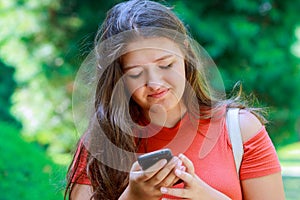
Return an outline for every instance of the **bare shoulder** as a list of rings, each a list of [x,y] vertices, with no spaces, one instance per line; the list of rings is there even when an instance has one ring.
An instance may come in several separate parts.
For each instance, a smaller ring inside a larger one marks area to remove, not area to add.
[[[244,109],[241,109],[239,113],[240,128],[242,136],[243,142],[246,142],[256,134],[258,133],[258,132],[262,127],[263,126],[259,119],[253,114],[251,112]]]

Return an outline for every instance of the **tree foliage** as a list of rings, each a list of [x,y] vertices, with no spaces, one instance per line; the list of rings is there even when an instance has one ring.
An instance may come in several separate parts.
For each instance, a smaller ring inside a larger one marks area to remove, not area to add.
[[[1,200],[17,199],[28,200],[38,200],[42,199],[53,200],[62,199],[64,186],[64,183],[62,182],[65,171],[53,164],[53,162],[47,157],[45,155],[44,151],[37,145],[30,144],[21,139],[19,131],[7,123],[0,122],[0,138],[1,142],[0,149],[1,153],[0,166],[0,184]]]
[[[67,0],[47,0],[43,1],[35,0],[1,0],[0,5],[0,58],[4,65],[12,66],[15,70],[14,78],[17,83],[17,88],[12,100],[14,104],[11,110],[15,117],[22,122],[23,128],[22,132],[24,136],[43,145],[48,152],[55,155],[69,152],[77,139],[76,131],[72,119],[72,102],[71,98],[75,74],[81,63],[93,46],[93,39],[98,28],[105,16],[106,11],[113,5],[121,1]],[[213,58],[222,74],[226,87],[230,90],[236,81],[241,80],[246,92],[255,94],[258,98],[261,105],[270,107],[270,133],[276,145],[299,140],[299,126],[300,106],[297,102],[300,98],[299,48],[300,32],[298,17],[299,0],[292,2],[273,0],[241,1],[234,0],[222,1],[218,0],[188,1],[171,0],[163,2],[168,5],[174,5],[174,9],[188,27],[192,35],[208,52]],[[57,162],[65,163],[66,159],[61,159]],[[5,112],[9,110],[9,103]]]
[[[12,107],[11,96],[15,90],[16,84],[16,83],[13,78],[14,72],[16,70],[12,67],[6,66],[0,59],[0,106],[1,104],[0,111],[1,115],[0,116],[0,121],[4,121],[8,122],[13,123],[16,125],[18,124],[10,112],[8,108]]]
[[[235,82],[241,81],[246,93],[253,93],[259,100],[261,106],[269,107],[270,114],[269,118],[271,122],[269,128],[271,137],[277,145],[299,140],[300,136],[299,123],[300,111],[300,107],[298,102],[300,98],[300,52],[299,54],[300,26],[298,12],[300,5],[300,1],[294,1],[291,3],[280,1],[245,1],[247,0],[213,1],[206,0],[202,1],[171,1],[176,4],[175,9],[189,26],[190,31],[205,48],[213,58],[222,73],[223,79],[228,89],[232,88]]]

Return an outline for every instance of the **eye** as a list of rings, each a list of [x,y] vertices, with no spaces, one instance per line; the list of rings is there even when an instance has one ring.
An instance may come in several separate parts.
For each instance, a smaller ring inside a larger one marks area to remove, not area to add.
[[[167,69],[172,67],[172,64],[168,64],[170,65],[162,66],[158,66],[162,69]]]
[[[140,73],[136,74],[128,74],[127,76],[133,79],[136,79],[140,77],[142,73],[141,71]]]

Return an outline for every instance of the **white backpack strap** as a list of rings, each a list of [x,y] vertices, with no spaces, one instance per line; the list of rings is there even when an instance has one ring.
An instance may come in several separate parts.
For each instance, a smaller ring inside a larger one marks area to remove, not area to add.
[[[233,154],[235,162],[236,170],[239,177],[239,170],[241,165],[242,159],[244,153],[243,144],[240,128],[239,123],[239,108],[229,108],[227,112],[226,118],[227,126],[232,147]]]

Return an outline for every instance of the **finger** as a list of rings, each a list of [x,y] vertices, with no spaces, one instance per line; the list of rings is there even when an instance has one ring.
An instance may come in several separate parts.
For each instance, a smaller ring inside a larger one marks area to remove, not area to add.
[[[187,189],[181,188],[171,188],[161,187],[160,190],[162,194],[165,194],[170,195],[176,197],[184,198],[188,198],[190,197],[189,192]]]
[[[180,160],[181,158],[183,165],[187,166],[186,167],[186,171],[191,174],[194,174],[195,173],[194,166],[191,160],[187,158],[184,154],[181,154],[177,157],[179,157]]]
[[[134,181],[138,181],[143,175],[143,171],[142,173],[141,168],[137,161],[135,162],[134,162],[131,168],[130,173],[130,179]]]
[[[163,198],[160,200],[180,200],[181,198],[180,199],[176,199],[172,198],[173,199],[167,198]]]
[[[141,166],[139,165],[137,161],[135,162],[134,162],[132,166],[130,171],[137,171],[141,170]]]
[[[153,165],[145,170],[144,169],[145,173],[156,173],[161,169],[167,164],[167,160],[166,159],[162,159],[158,161]]]
[[[168,175],[158,186],[158,187],[162,187],[162,186],[166,187],[170,187],[176,184],[182,183],[182,179],[181,182],[178,180],[180,180],[175,174],[175,170],[177,169],[185,171],[185,166],[181,166],[182,162],[180,159],[179,162],[178,161],[175,167]]]
[[[182,180],[176,176],[175,177],[171,185],[173,186],[179,184],[183,182],[183,180]],[[175,170],[178,169],[182,171],[185,171],[186,169],[186,167],[185,166],[181,166],[177,168],[174,170],[174,174],[175,172]],[[164,186],[166,185],[161,185]]]
[[[174,156],[168,163],[168,164],[161,169],[150,181],[149,179],[149,183],[153,185],[158,185],[162,184],[167,185],[171,184],[172,180],[175,178],[175,174],[171,172],[176,166],[180,166],[182,163],[182,162],[178,157]],[[165,181],[165,183],[162,182]]]
[[[166,178],[159,183],[158,187],[162,187],[162,186],[166,187],[170,187],[174,185],[179,179],[175,174],[176,173],[170,173]]]
[[[185,166],[182,166],[182,162],[179,158],[175,167],[169,174],[161,183],[160,185],[159,183],[159,187],[163,186],[168,187],[170,187],[176,184],[178,184],[182,182],[182,181],[183,180],[179,181],[180,180],[175,174],[175,170],[177,169],[185,171]]]
[[[181,182],[183,181],[181,179],[175,176],[175,177],[170,185],[166,186],[169,187],[182,183]],[[166,185],[161,185],[164,186]]]
[[[132,169],[130,173],[130,178],[133,180],[138,181],[136,182],[142,181],[146,181],[150,179],[160,170],[166,165],[167,162],[164,158],[156,163],[148,169],[144,171],[143,170],[133,171],[141,168],[137,162],[137,164],[135,163],[133,164]],[[137,165],[139,166],[136,166]]]
[[[194,181],[194,177],[190,174],[187,172],[177,169],[175,171],[176,176],[180,179],[184,181],[187,185],[192,185]]]
[[[161,159],[163,160],[160,160],[157,162],[152,166],[147,169],[148,170],[143,171],[144,173],[144,179],[142,180],[147,181],[157,174],[167,163],[167,160],[165,159]]]

